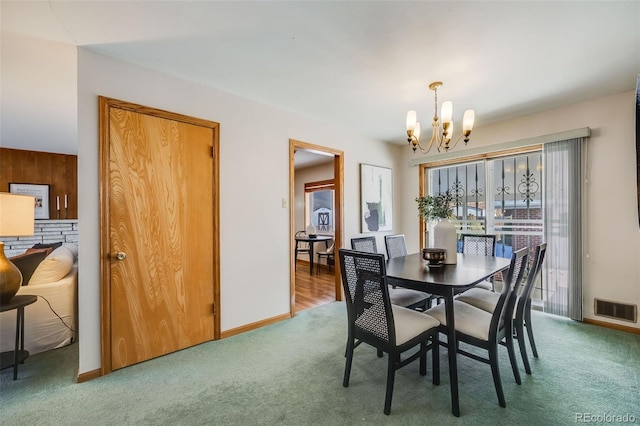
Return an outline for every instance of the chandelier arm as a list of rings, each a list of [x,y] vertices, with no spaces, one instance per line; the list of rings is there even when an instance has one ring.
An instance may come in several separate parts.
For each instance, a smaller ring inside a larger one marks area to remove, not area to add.
[[[421,144],[419,139],[413,134],[409,134],[408,141],[412,146],[414,153],[418,148],[424,154],[428,153],[435,144],[439,152],[442,145],[442,139],[439,133],[439,126],[436,120],[432,124],[432,134],[428,144],[426,148]]]
[[[434,142],[437,147],[441,144],[439,134],[439,126],[437,120],[434,120],[432,124],[432,133],[428,145],[426,149],[421,146],[420,147],[421,151],[425,154],[429,152],[434,145]]]
[[[462,139],[464,135],[462,133],[455,141],[453,145],[448,147],[447,150],[449,149],[453,149],[457,146],[458,142]],[[466,145],[466,140],[465,143]]]
[[[429,152],[431,148],[431,141],[429,144],[426,149],[423,147],[419,140],[415,140],[417,141],[417,144],[414,145],[414,152],[417,146],[417,148],[419,148],[422,154],[425,154]]]

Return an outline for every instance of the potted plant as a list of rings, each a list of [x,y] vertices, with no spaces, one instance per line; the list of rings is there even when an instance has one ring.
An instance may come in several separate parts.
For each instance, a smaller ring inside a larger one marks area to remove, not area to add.
[[[447,219],[451,217],[453,213],[451,205],[453,198],[448,190],[437,195],[428,195],[416,198],[415,200],[418,205],[419,216],[427,223],[433,221],[439,221],[442,219]]]
[[[447,219],[453,217],[453,210],[452,206],[453,198],[449,190],[436,195],[428,195],[416,198],[419,214],[428,229],[430,222],[438,222],[433,228],[433,248],[440,248],[446,250],[445,264],[455,264],[457,260],[457,235],[455,226]]]

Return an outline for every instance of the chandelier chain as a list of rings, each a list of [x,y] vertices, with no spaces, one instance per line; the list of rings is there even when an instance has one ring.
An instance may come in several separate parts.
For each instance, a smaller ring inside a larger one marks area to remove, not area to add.
[[[438,101],[437,88],[438,87],[434,88],[434,122],[437,122],[438,120]]]

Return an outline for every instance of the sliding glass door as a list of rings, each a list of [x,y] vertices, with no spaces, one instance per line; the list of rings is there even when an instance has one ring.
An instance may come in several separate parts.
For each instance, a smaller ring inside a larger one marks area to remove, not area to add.
[[[433,195],[447,191],[453,196],[454,222],[459,234],[495,234],[497,238],[497,256],[509,258],[514,251],[524,247],[532,247],[542,242],[544,237],[544,208],[542,195],[543,177],[543,161],[541,152],[529,152],[523,154],[432,168],[426,174],[428,193]],[[542,297],[542,283],[538,283],[534,297],[539,302]]]

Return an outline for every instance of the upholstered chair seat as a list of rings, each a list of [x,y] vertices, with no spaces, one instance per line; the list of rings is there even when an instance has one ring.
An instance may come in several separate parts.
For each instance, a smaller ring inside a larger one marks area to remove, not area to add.
[[[493,292],[489,289],[479,288],[475,287],[459,295],[456,299],[457,301],[466,303],[489,313],[493,313],[500,297],[500,293]]]
[[[391,305],[395,324],[396,340],[396,345],[401,345],[407,342],[413,338],[427,331],[439,326],[440,322],[432,316],[410,309],[395,305]]]
[[[491,291],[493,292],[494,288],[493,284],[489,281],[485,280],[477,284],[474,288],[479,289],[481,289]]]
[[[455,325],[457,331],[484,341],[488,341],[491,322],[492,314],[478,308],[458,300],[454,300]],[[446,317],[445,304],[438,304],[427,311],[429,315],[440,321],[442,325],[446,326]]]

